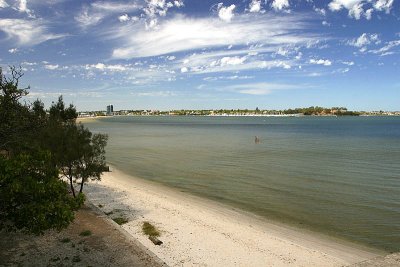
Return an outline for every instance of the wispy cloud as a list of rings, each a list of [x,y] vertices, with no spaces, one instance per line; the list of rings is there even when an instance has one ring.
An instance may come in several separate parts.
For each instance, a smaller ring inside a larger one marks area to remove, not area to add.
[[[143,29],[140,24],[135,27],[131,25],[117,28],[110,28],[106,34],[109,38],[113,38],[120,41],[120,46],[115,48],[112,55],[116,59],[124,59],[155,56],[164,54],[208,48],[228,47],[230,45],[239,45],[246,46],[250,44],[260,44],[263,46],[297,44],[304,44],[308,42],[317,41],[318,37],[305,33],[307,26],[305,22],[305,18],[299,15],[294,17],[290,15],[283,17],[275,16],[272,14],[267,14],[260,16],[242,15],[228,23],[219,19],[199,18],[189,18],[182,16],[177,16],[171,19],[164,21],[157,29],[149,30]]]
[[[0,0],[0,8],[4,8],[9,7],[9,6],[5,0]]]
[[[230,91],[239,93],[243,94],[256,95],[267,95],[272,93],[273,91],[278,90],[282,90],[295,89],[300,88],[299,85],[286,84],[274,83],[249,83],[247,84],[238,84],[225,87],[223,87],[224,92],[225,91]]]
[[[393,40],[388,42],[382,47],[381,48],[368,51],[369,52],[376,54],[380,54],[381,56],[390,55],[394,53],[393,51],[389,51],[398,46],[400,46],[400,40]]]
[[[18,45],[23,46],[32,46],[49,40],[62,38],[68,35],[64,34],[58,34],[50,33],[48,29],[47,23],[43,20],[33,19],[0,19],[0,31],[2,31],[6,34],[9,39],[15,39]]]
[[[94,2],[89,5],[84,5],[80,13],[75,16],[75,19],[82,28],[85,28],[99,24],[102,20],[112,15],[117,15],[121,16],[120,12],[121,13],[132,12],[140,10],[143,8],[143,5],[138,3],[137,1],[121,2],[115,2],[97,1],[99,2]],[[129,18],[127,14],[125,15]]]

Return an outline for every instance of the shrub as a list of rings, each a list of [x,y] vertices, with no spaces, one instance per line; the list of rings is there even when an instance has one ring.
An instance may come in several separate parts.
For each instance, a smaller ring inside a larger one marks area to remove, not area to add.
[[[160,232],[156,229],[156,227],[151,224],[147,221],[143,223],[142,229],[143,233],[149,236],[153,236],[157,237],[160,236]]]

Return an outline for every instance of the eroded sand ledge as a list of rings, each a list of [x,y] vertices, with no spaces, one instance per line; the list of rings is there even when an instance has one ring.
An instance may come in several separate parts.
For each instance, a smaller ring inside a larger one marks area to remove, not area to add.
[[[340,266],[352,264],[379,256],[381,252],[364,249],[350,243],[337,242],[330,238],[267,222],[212,201],[188,195],[172,189],[127,175],[111,167],[112,172],[104,174],[101,182],[88,184],[86,191],[88,199],[95,205],[101,204],[104,212],[114,212],[109,217],[126,216],[130,221],[122,227],[147,247],[170,266],[330,266]],[[155,246],[147,237],[142,234],[141,228],[143,221],[149,221],[160,229],[162,233],[160,238],[164,243],[160,246]]]

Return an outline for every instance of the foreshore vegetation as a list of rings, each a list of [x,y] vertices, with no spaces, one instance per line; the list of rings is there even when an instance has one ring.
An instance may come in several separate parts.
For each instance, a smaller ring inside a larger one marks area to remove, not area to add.
[[[99,179],[102,172],[106,170],[105,155],[105,147],[107,143],[107,136],[103,134],[93,134],[81,124],[76,122],[78,114],[73,105],[65,106],[62,97],[47,110],[39,99],[31,103],[22,100],[29,92],[29,88],[19,88],[19,82],[23,74],[21,68],[10,67],[9,76],[4,75],[0,67],[0,229],[13,230],[20,230],[25,232],[39,234],[49,229],[61,229],[67,227],[74,218],[74,212],[81,207],[84,201],[83,186],[90,179]],[[80,189],[74,188],[77,183]]]

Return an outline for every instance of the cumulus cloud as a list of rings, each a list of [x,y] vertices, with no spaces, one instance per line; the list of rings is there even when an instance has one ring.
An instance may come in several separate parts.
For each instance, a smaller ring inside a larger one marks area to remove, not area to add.
[[[310,58],[309,63],[314,64],[327,66],[331,66],[332,64],[333,63],[329,60],[327,59],[323,60],[325,59],[311,59]]]
[[[356,19],[359,19],[364,16],[368,20],[372,18],[372,14],[374,10],[379,11],[384,11],[389,14],[395,0],[332,0],[328,6],[331,11],[338,11],[342,9],[348,9],[348,15]]]
[[[289,1],[287,0],[273,0],[272,4],[271,5],[272,8],[276,10],[282,10],[288,8],[289,8],[290,4],[289,6]]]
[[[118,18],[120,22],[125,22],[130,20],[130,18],[128,14],[124,14],[118,17]]]
[[[236,6],[233,4],[229,6],[225,7],[224,8],[223,3],[219,3],[217,7],[218,15],[221,20],[228,22],[230,22],[234,16],[234,10]]]
[[[121,40],[121,45],[113,50],[113,58],[127,59],[130,58],[154,56],[183,51],[193,50],[205,48],[222,48],[231,45],[240,45],[259,44],[265,47],[270,46],[304,44],[316,41],[319,37],[309,35],[304,33],[300,35],[299,30],[305,30],[306,26],[301,16],[291,16],[279,17],[270,14],[256,17],[242,15],[230,23],[225,23],[217,19],[200,18],[192,19],[181,16],[177,16],[159,25],[158,29],[150,30],[146,30],[139,27],[127,26],[109,29],[106,35],[110,38]]]
[[[256,13],[261,11],[261,0],[252,0],[249,4],[249,12]]]
[[[395,0],[377,0],[374,5],[374,8],[377,10],[382,11],[380,10],[385,10],[386,13],[389,13],[393,5],[394,1]]]
[[[54,39],[58,39],[67,36],[64,34],[54,34],[49,32],[45,21],[41,20],[35,20],[13,19],[0,19],[0,31],[2,31],[6,34],[9,39],[15,39],[18,45],[23,46],[31,46],[50,40]]]
[[[8,52],[12,54],[19,52],[18,51],[18,49],[16,48],[11,48],[13,49],[9,49]]]
[[[352,46],[360,48],[361,53],[362,52],[364,52],[367,50],[367,46],[371,44],[375,44],[376,45],[380,43],[381,43],[378,34],[373,34],[363,33],[362,35],[357,38],[354,39],[349,41],[348,44]]]
[[[146,7],[143,8],[144,13],[146,17],[146,25],[148,29],[150,29],[155,28],[158,24],[158,18],[159,16],[163,17],[166,16],[169,9],[175,7],[179,8],[184,6],[184,4],[183,0],[179,0],[168,2],[165,0],[146,0]]]

